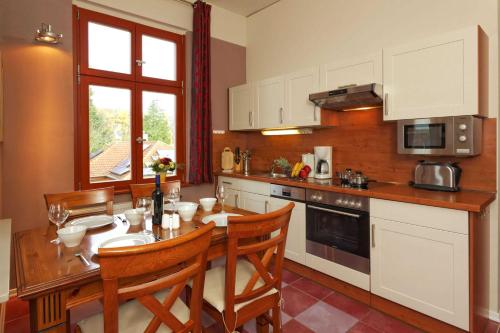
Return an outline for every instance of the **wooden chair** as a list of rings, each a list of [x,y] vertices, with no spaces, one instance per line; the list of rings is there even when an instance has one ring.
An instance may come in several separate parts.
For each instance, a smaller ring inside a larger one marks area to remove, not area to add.
[[[227,232],[228,237],[226,267],[218,267],[208,270],[206,274],[204,296],[204,310],[214,318],[225,326],[226,332],[232,333],[236,328],[241,326],[252,318],[257,318],[257,324],[258,332],[267,332],[270,320],[273,326],[273,333],[281,332],[280,306],[281,292],[282,269],[288,226],[294,203],[290,203],[286,207],[270,213],[240,217],[229,217]],[[241,240],[247,240],[256,239],[248,243],[241,244]],[[271,233],[278,230],[278,234],[268,238]],[[268,314],[269,310],[272,310],[272,320]],[[272,268],[270,264],[273,260]]]
[[[47,194],[44,195],[47,209],[49,209],[50,205],[55,203],[62,202],[66,203],[67,207],[70,211],[70,219],[81,216],[93,215],[105,213],[109,215],[113,215],[114,187],[109,187],[105,188],[70,192],[65,193]]]
[[[155,184],[151,183],[145,184],[129,184],[132,200],[133,209],[136,205],[137,199],[145,197],[151,198],[152,193],[155,188]],[[166,194],[173,188],[181,188],[181,184],[180,181],[170,181],[161,183],[160,187],[164,194]]]
[[[103,283],[104,298],[104,312],[79,322],[77,332],[88,333],[103,332],[103,327],[105,333],[128,332],[193,332],[197,333],[201,332],[201,308],[208,249],[211,239],[211,233],[216,224],[212,222],[194,231],[174,239],[146,245],[117,248],[100,248],[98,253]],[[120,286],[120,281],[139,276],[149,276],[175,267],[179,268],[172,273],[152,281],[130,286]],[[191,279],[193,285],[189,308],[178,298],[180,294]]]

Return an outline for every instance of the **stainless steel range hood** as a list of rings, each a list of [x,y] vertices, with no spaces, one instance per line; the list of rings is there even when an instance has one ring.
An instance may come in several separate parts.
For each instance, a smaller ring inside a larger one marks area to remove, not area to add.
[[[347,86],[334,90],[311,94],[309,96],[309,100],[321,108],[339,111],[343,111],[370,108],[382,106],[383,102],[382,94],[383,96],[382,84],[373,83],[372,84]]]

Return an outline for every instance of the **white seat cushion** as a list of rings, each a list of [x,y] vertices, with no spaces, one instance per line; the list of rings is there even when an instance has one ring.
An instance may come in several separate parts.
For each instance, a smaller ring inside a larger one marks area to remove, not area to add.
[[[118,317],[119,325],[118,330],[120,333],[129,332],[134,333],[139,332],[143,332],[153,317],[155,316],[136,299],[123,304],[119,308],[119,313]],[[78,325],[83,333],[97,333],[104,332],[103,317],[103,313],[98,314],[80,321]],[[182,300],[178,299],[176,301],[170,310],[178,320],[185,324],[189,319],[190,313],[189,309]],[[162,303],[170,290],[169,289],[163,290],[155,294],[155,297]],[[163,324],[161,324],[157,332],[162,333],[168,333],[172,332],[170,328]]]
[[[225,308],[225,266],[220,267],[216,267],[207,271],[206,273],[204,291],[204,299],[219,311],[222,313]],[[237,264],[235,289],[236,295],[241,294],[251,277],[255,271],[255,267],[249,262],[245,260],[238,260]],[[235,305],[235,312],[255,300],[256,299],[247,302],[241,303]],[[254,290],[264,285],[264,281],[261,277],[254,286]],[[279,291],[273,288],[259,298],[273,294]]]

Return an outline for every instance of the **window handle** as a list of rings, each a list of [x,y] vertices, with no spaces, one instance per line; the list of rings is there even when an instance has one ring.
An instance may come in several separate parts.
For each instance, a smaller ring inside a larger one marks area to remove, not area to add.
[[[138,59],[137,58],[136,62],[138,66],[142,66],[142,65],[146,64],[146,62],[142,60]]]
[[[375,224],[372,224],[371,227],[372,231],[371,229],[371,232],[372,248],[375,248]]]
[[[137,143],[143,143],[144,141],[145,140],[141,137],[137,137],[136,140]]]

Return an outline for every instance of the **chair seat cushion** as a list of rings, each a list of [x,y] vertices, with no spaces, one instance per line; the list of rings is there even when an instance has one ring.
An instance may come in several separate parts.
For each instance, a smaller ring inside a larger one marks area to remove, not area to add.
[[[118,322],[118,331],[121,333],[128,332],[132,333],[143,332],[153,317],[155,316],[138,301],[134,299],[119,306]],[[103,312],[80,321],[78,325],[83,333],[97,333],[104,332],[103,317]],[[189,319],[190,313],[189,309],[182,300],[177,299],[170,311],[177,319],[183,323],[187,322]],[[154,296],[162,303],[170,290],[166,289],[156,293]],[[163,324],[161,324],[157,332],[160,333],[168,333],[172,332],[170,328]]]
[[[206,273],[204,291],[204,299],[221,313],[225,310],[225,266],[216,267],[207,271]],[[241,294],[254,272],[256,271],[254,266],[249,262],[245,260],[237,260],[235,292],[237,295]],[[235,305],[235,311],[237,311],[253,301],[254,301],[255,299],[247,302],[241,303]],[[253,289],[255,290],[264,285],[264,281],[261,277],[255,285]],[[274,287],[271,290],[257,298],[258,299],[278,292]]]

